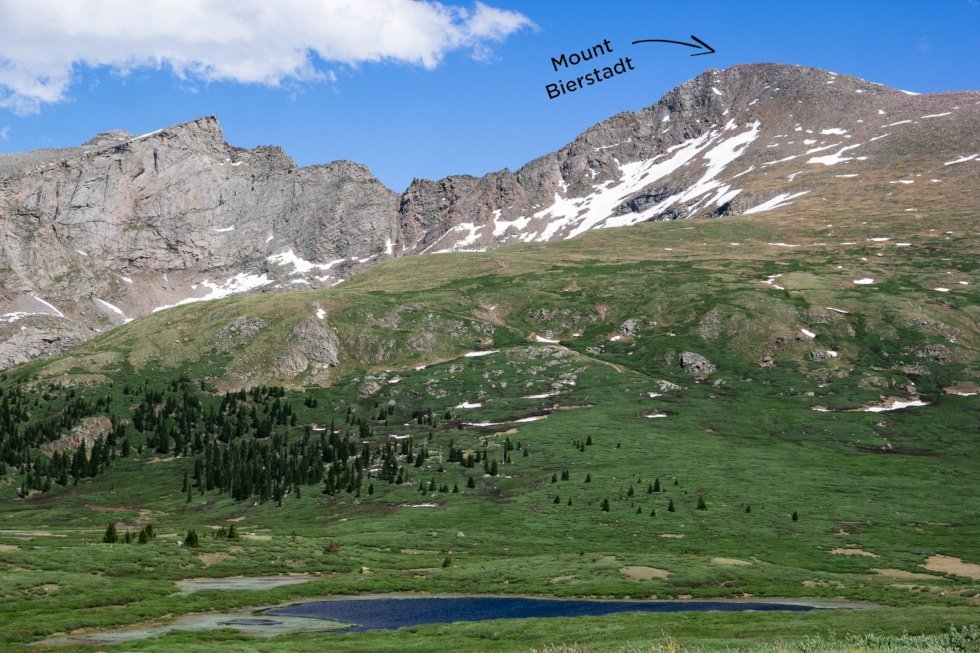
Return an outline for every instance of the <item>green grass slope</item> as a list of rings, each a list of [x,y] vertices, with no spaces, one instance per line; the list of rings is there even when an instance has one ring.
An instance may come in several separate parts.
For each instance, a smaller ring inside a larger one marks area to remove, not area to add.
[[[773,214],[726,220],[661,223],[593,233],[567,242],[389,261],[329,291],[253,296],[179,307],[135,321],[61,356],[8,371],[0,384],[0,502],[0,648],[16,650],[46,638],[154,621],[196,612],[236,610],[331,594],[407,592],[656,598],[781,597],[874,602],[879,609],[766,614],[654,615],[420,627],[398,632],[253,640],[229,631],[169,635],[125,645],[126,650],[307,650],[328,645],[334,650],[711,650],[740,645],[751,650],[953,650],[976,645],[976,631],[948,629],[976,624],[980,589],[980,470],[976,251],[969,212],[929,219],[868,209],[859,217]],[[289,574],[310,574],[308,583],[268,590],[182,594],[174,583],[185,578]],[[145,544],[103,543],[110,521],[121,535],[153,524],[157,536]],[[685,351],[703,356],[715,369],[694,375],[680,365]],[[889,412],[864,412],[897,400],[928,404]],[[190,528],[201,534],[201,547],[178,546]],[[216,536],[234,523],[238,539]]]

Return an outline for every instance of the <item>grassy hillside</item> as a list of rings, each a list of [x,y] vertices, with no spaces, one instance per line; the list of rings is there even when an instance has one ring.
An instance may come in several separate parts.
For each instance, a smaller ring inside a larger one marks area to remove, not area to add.
[[[192,612],[231,610],[335,593],[451,592],[618,597],[792,597],[874,602],[875,611],[834,610],[795,614],[634,615],[589,619],[419,627],[406,632],[357,634],[326,640],[337,650],[637,650],[791,646],[808,636],[814,650],[873,650],[874,640],[840,640],[846,634],[948,633],[951,625],[975,624],[980,591],[980,498],[979,397],[977,351],[976,247],[969,214],[925,218],[869,209],[859,217],[763,216],[657,224],[587,234],[569,242],[389,261],[331,290],[245,297],[179,307],[128,324],[61,356],[9,371],[2,382],[3,473],[0,477],[0,639],[7,650],[59,634],[139,623]],[[310,639],[291,635],[256,644],[223,630],[128,643],[126,650],[204,649],[219,641],[242,650],[308,650]],[[269,590],[181,594],[173,583],[185,578],[310,573],[309,583]],[[144,544],[102,543],[109,522],[122,534],[153,524],[157,537]],[[939,639],[889,643],[896,650],[931,650]],[[899,399],[928,405],[885,412],[864,411]],[[688,352],[707,359],[714,369],[684,370]],[[178,546],[190,528],[201,534],[201,547]],[[234,523],[239,539],[214,536]],[[963,633],[946,639],[974,645]]]

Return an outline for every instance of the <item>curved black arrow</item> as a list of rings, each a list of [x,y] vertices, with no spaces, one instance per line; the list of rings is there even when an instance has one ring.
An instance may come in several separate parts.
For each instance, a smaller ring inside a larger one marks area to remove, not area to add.
[[[690,43],[671,40],[653,39],[649,39],[633,41],[632,44],[647,43],[668,43],[682,45],[699,49],[707,49],[707,52],[699,52],[690,56],[699,56],[716,53],[716,51],[709,45],[692,34],[691,38],[697,43]]]

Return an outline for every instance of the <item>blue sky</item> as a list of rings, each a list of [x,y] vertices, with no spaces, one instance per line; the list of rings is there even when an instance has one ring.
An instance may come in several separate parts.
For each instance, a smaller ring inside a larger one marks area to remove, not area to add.
[[[506,167],[513,169],[560,147],[599,120],[655,103],[666,91],[708,69],[753,62],[777,62],[814,66],[917,92],[980,89],[980,4],[979,0],[797,1],[485,0],[483,4],[460,0],[423,4],[410,0],[279,0],[183,0],[178,2],[111,0],[37,1],[0,0],[0,153],[79,144],[101,131],[118,128],[138,134],[210,114],[218,115],[228,141],[236,146],[279,145],[302,166],[346,158],[365,164],[391,189],[402,192],[414,177],[437,179],[450,174],[480,175]],[[628,55],[637,70],[551,101],[544,85],[572,75],[552,70],[551,57],[586,49],[608,38],[614,53],[601,58],[606,65]],[[692,57],[693,49],[665,44],[630,45],[636,39],[689,40],[692,33],[716,48],[717,54]]]

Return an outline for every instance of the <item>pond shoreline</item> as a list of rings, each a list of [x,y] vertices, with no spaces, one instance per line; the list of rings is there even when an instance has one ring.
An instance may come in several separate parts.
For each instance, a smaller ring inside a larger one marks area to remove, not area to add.
[[[317,603],[433,599],[451,600],[498,599],[519,601],[524,600],[561,603],[634,604],[669,607],[691,605],[691,611],[712,611],[703,604],[752,605],[768,606],[767,610],[778,610],[780,605],[793,609],[834,610],[869,610],[883,607],[877,604],[839,599],[754,597],[678,599],[611,598],[607,597],[557,597],[552,595],[392,592],[393,593],[334,594],[242,609],[230,613],[226,611],[185,613],[166,621],[157,620],[131,624],[113,630],[82,631],[38,641],[34,645],[115,644],[162,635],[181,630],[197,630],[230,627],[257,637],[270,637],[275,635],[318,632],[346,633],[359,630],[358,624],[327,617],[304,615],[275,614],[275,611],[290,610]],[[531,615],[517,615],[497,618],[508,619],[551,617]],[[225,589],[215,589],[212,591],[236,591]],[[276,620],[282,620],[283,624],[272,624]]]
[[[256,609],[265,610],[315,602],[396,599],[467,599],[476,598],[529,599],[563,601],[584,601],[618,603],[672,604],[698,603],[765,604],[780,604],[807,607],[818,610],[825,609],[843,609],[864,610],[877,609],[882,606],[876,603],[843,599],[833,599],[814,597],[702,597],[686,599],[653,599],[638,597],[605,597],[592,595],[564,596],[523,593],[504,594],[500,593],[402,592],[376,593],[358,594],[334,594],[317,597],[310,597],[275,606]]]

